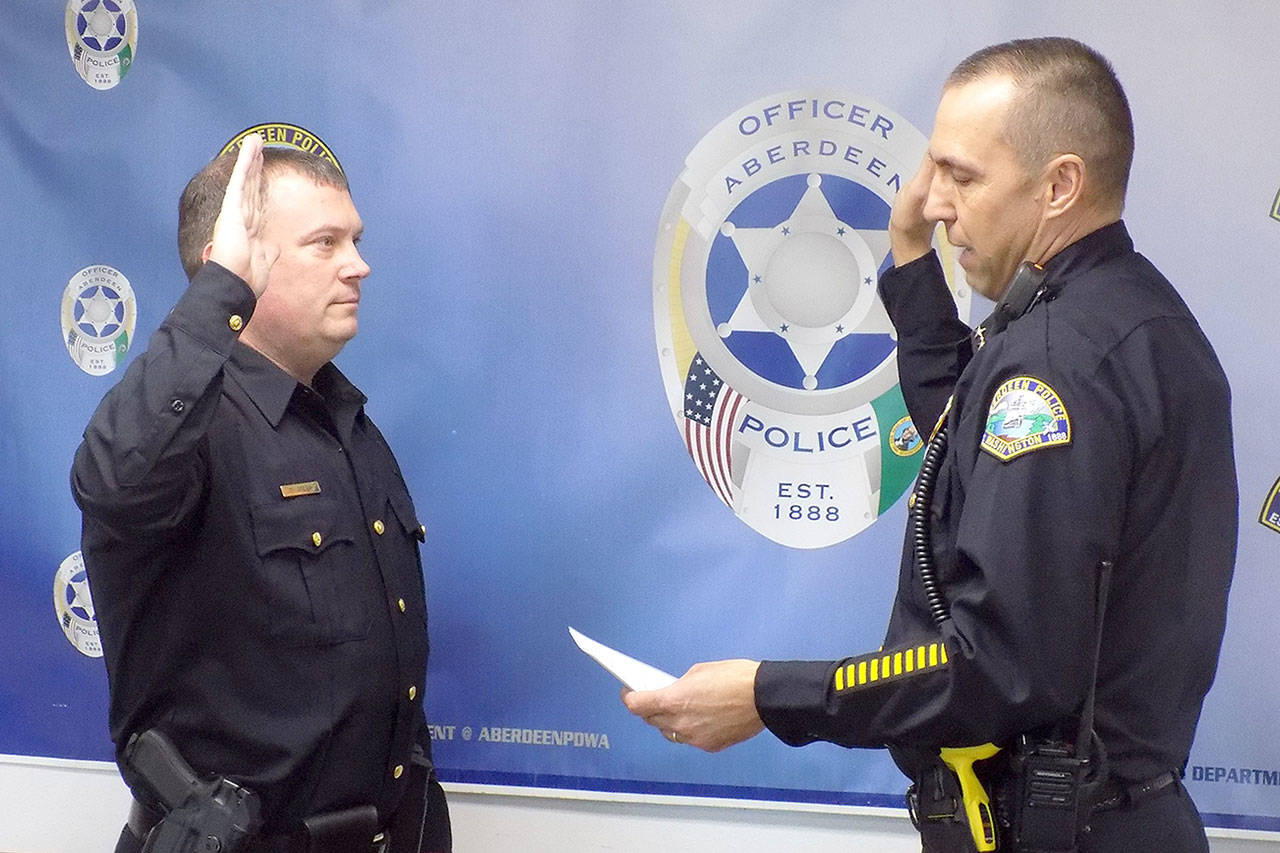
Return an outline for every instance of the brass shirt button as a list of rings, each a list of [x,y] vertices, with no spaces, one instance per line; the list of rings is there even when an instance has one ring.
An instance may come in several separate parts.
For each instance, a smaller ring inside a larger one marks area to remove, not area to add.
[[[230,328],[234,331],[239,332],[243,328],[244,322],[242,317],[236,313],[230,316],[228,323]]]
[[[321,532],[317,531],[312,533],[312,540],[315,546],[318,547],[322,544],[322,537]]]
[[[416,686],[411,685],[407,692],[409,700],[412,700],[416,698]]]
[[[392,772],[393,778],[398,779],[402,776],[403,772],[403,765],[396,765]]]
[[[406,601],[402,598],[397,599],[397,605],[400,612],[402,613],[406,612]]]
[[[376,534],[381,535],[385,532],[385,526],[382,520],[378,519],[373,522],[373,529]]]

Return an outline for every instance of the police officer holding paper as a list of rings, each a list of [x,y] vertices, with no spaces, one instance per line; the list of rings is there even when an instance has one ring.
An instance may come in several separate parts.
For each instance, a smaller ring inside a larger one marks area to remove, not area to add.
[[[95,595],[110,689],[110,726],[121,770],[136,799],[116,851],[214,849],[252,853],[432,853],[450,848],[449,814],[432,769],[423,705],[427,651],[426,608],[419,544],[425,533],[391,450],[364,410],[365,398],[330,361],[355,334],[363,281],[370,271],[357,248],[364,227],[337,164],[293,149],[264,149],[261,136],[249,135],[238,152],[210,162],[188,185],[180,204],[179,247],[191,284],[90,420],[73,466],[71,487],[84,515],[82,552]]]
[[[852,747],[887,747],[913,783],[909,800],[926,850],[1207,851],[1202,821],[1181,782],[1200,709],[1217,667],[1236,543],[1237,499],[1227,380],[1207,339],[1169,281],[1135,249],[1121,217],[1133,148],[1133,127],[1126,97],[1107,60],[1073,39],[1040,38],[995,45],[964,59],[944,84],[926,160],[896,201],[889,226],[895,267],[881,278],[881,296],[898,332],[901,387],[915,426],[932,437],[911,507],[896,599],[882,649],[833,661],[724,661],[700,664],[663,691],[624,692],[624,703],[671,740],[714,752],[768,730],[791,746],[824,740]],[[973,289],[1000,304],[989,320],[972,330],[959,320],[930,239],[940,222]]]

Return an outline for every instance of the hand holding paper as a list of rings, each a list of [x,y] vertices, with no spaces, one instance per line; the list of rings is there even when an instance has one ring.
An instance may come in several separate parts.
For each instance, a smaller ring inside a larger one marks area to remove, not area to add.
[[[692,745],[709,752],[716,752],[759,734],[765,728],[755,708],[754,684],[758,661],[732,660],[696,664],[680,679],[597,642],[570,627],[569,631],[578,647],[626,685],[621,698],[629,710],[660,730],[672,742]]]
[[[755,706],[754,685],[759,662],[748,660],[726,660],[694,665],[686,674],[669,686],[659,690],[622,692],[622,700],[629,710],[660,730],[670,741],[689,744],[709,752],[717,752],[759,734],[765,728]]]

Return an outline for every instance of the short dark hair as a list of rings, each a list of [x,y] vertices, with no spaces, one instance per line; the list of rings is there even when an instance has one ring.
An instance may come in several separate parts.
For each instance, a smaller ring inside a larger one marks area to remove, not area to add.
[[[962,61],[949,76],[944,87],[957,86],[993,76],[1008,76],[1019,90],[1006,121],[1004,136],[1029,171],[1036,170],[1058,154],[1075,153],[1084,161],[1101,197],[1123,205],[1134,149],[1134,132],[1129,103],[1110,63],[1100,53],[1075,40],[1058,36],[1010,41],[982,49]]]
[[[212,237],[213,230],[238,153],[237,149],[213,159],[191,179],[182,193],[179,204],[178,241],[179,255],[188,279],[192,279],[203,265],[202,251]],[[345,174],[332,161],[307,152],[287,147],[268,147],[263,149],[264,192],[274,175],[290,172],[309,178],[319,186],[328,186],[350,192]]]

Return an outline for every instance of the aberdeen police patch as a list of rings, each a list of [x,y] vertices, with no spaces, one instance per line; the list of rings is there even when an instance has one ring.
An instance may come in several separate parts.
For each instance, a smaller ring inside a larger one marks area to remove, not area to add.
[[[137,15],[133,0],[68,0],[65,13],[65,34],[72,61],[80,77],[93,88],[100,90],[110,89],[117,85],[129,70],[135,58],[138,29]]]
[[[262,137],[266,146],[288,147],[313,154],[332,163],[341,172],[342,166],[328,145],[315,134],[304,128],[293,124],[277,122],[267,122],[249,127],[237,134],[223,146],[219,155],[238,150],[245,137],[256,132]]]
[[[1006,461],[1031,451],[1071,443],[1071,429],[1068,413],[1057,393],[1047,384],[1033,377],[1019,376],[1004,382],[993,395],[981,444],[982,448],[1001,460]]]
[[[60,565],[55,576],[53,588],[53,599],[55,611],[62,629],[68,640],[80,652],[89,657],[102,657],[103,653],[99,637],[96,616],[91,597],[81,551],[76,551],[67,557]]]
[[[1259,516],[1259,522],[1265,526],[1280,533],[1280,478],[1278,478],[1268,494]]]
[[[135,298],[127,278],[111,266],[96,265],[82,269],[71,278],[63,293],[61,313],[63,340],[73,361],[87,373],[98,376],[110,373],[123,361],[132,340],[136,318]]]
[[[897,383],[894,331],[876,292],[880,273],[891,266],[887,228],[892,199],[917,168],[928,146],[924,136],[902,117],[871,100],[846,93],[804,91],[765,97],[724,119],[694,147],[664,206],[655,254],[654,285],[656,337],[669,404],[696,467],[719,499],[756,531],[785,546],[809,548],[836,544],[861,532],[904,493],[918,469],[919,432],[910,424]],[[962,318],[968,313],[968,295],[944,239],[939,247]]]

